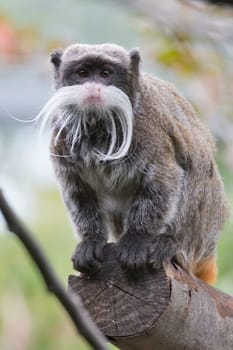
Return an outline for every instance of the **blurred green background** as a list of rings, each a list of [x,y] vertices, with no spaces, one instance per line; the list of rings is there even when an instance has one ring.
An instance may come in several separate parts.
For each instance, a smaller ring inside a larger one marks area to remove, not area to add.
[[[76,243],[64,207],[61,202],[53,172],[49,160],[47,135],[39,139],[37,123],[21,123],[14,118],[29,120],[34,118],[52,93],[52,76],[48,60],[49,53],[55,48],[62,47],[74,42],[86,42],[91,43],[114,42],[127,48],[140,47],[144,59],[142,68],[163,78],[174,82],[195,107],[204,123],[208,125],[216,139],[218,148],[217,159],[231,207],[233,202],[233,49],[232,41],[233,33],[233,10],[189,4],[189,2],[172,0],[163,3],[151,2],[153,7],[148,7],[148,1],[106,1],[84,0],[35,1],[25,0],[0,0],[0,181],[0,185],[18,214],[22,217],[44,249],[62,282],[66,285],[68,274],[72,273],[70,257]],[[89,349],[85,342],[77,336],[69,319],[53,296],[47,294],[39,274],[17,239],[6,231],[2,218],[0,216],[0,350],[14,350]],[[219,240],[218,251],[219,275],[217,286],[228,293],[233,293],[233,221],[232,213]]]

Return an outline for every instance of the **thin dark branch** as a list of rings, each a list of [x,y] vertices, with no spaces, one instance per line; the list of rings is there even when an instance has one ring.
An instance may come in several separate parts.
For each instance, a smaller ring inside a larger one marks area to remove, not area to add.
[[[232,6],[233,4],[233,0],[205,0],[207,2],[211,3],[215,5],[228,6]],[[199,1],[203,1],[204,0],[199,0]]]
[[[70,297],[59,281],[44,254],[38,244],[22,223],[18,218],[8,203],[4,196],[2,191],[0,189],[0,209],[5,219],[8,226],[8,229],[18,237],[30,255],[40,272],[44,280],[49,291],[55,295],[62,305],[72,320],[76,328],[80,333],[95,350],[107,350],[106,342],[104,337],[84,309],[79,298],[75,297],[75,299]]]

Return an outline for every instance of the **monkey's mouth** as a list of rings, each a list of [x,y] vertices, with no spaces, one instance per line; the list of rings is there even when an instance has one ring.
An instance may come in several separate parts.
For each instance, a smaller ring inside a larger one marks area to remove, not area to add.
[[[93,108],[96,106],[104,106],[105,104],[104,96],[104,91],[103,87],[99,84],[95,83],[84,83],[82,87],[82,94],[80,94],[79,99],[79,104],[81,109],[87,109],[91,106]]]
[[[103,105],[103,101],[100,95],[90,95],[89,97],[88,95],[84,101],[85,104],[86,102],[86,105]]]
[[[54,94],[41,111],[38,117],[42,119],[41,132],[48,123],[55,136],[53,139],[54,144],[66,142],[66,146],[69,150],[71,156],[76,149],[76,146],[82,142],[83,136],[92,139],[92,146],[91,151],[100,161],[108,161],[120,159],[126,156],[129,150],[132,141],[134,120],[132,106],[128,97],[123,91],[113,86],[101,86],[101,94],[91,93],[87,94],[85,84],[83,85],[77,85],[62,87]]]

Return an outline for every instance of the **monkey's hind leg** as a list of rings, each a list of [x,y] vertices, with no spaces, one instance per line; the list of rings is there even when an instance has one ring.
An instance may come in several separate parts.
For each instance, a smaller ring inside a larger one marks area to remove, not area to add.
[[[212,256],[199,264],[196,269],[195,273],[196,277],[200,278],[202,280],[207,283],[211,285],[214,285],[216,281],[217,277],[217,269],[216,258],[213,256]]]

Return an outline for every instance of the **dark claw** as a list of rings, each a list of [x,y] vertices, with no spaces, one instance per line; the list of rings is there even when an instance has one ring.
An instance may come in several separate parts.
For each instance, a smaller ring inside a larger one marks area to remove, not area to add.
[[[105,241],[100,241],[102,240],[96,241],[90,239],[86,240],[85,240],[78,244],[72,256],[73,267],[74,269],[84,273],[94,273],[98,271],[101,267],[101,263],[103,260],[103,249],[105,245]]]
[[[121,238],[118,244],[118,258],[121,265],[123,269],[131,275],[138,276],[144,272],[148,268],[153,271],[160,270],[164,262],[171,262],[174,257],[176,256],[178,249],[177,243],[173,239],[172,237],[165,234],[158,235],[152,240],[142,239],[142,235],[136,235],[133,231],[131,234],[127,233]]]
[[[118,244],[118,258],[121,265],[124,270],[132,274],[137,275],[141,273],[145,270],[147,264],[148,254],[149,251],[146,243],[141,241],[140,237],[133,235],[125,234],[120,240]]]
[[[164,262],[171,262],[174,258],[178,252],[178,248],[177,244],[173,239],[173,238],[167,235],[163,234],[161,234],[156,237],[153,241],[150,247],[150,252],[148,260],[148,265],[149,269],[154,270],[159,270],[161,269]]]

